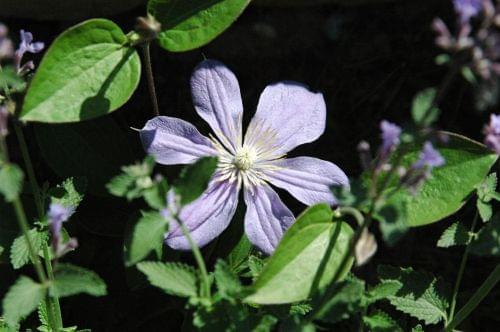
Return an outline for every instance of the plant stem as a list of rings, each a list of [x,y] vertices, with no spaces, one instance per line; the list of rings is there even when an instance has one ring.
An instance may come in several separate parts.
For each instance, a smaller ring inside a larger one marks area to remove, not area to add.
[[[470,246],[473,240],[469,239],[469,241],[464,251],[459,268],[458,272],[453,291],[452,297],[448,319],[449,321],[453,320],[455,311],[457,298],[460,286],[463,276],[468,258],[469,250],[470,252]],[[476,226],[479,215],[477,211],[476,212],[471,226],[470,233],[473,233]]]
[[[176,214],[175,218],[177,222],[180,226],[181,230],[189,243],[195,259],[201,273],[202,282],[202,286],[201,296],[203,297],[210,298],[211,294],[210,289],[210,282],[208,274],[204,260],[202,255],[198,247],[192,238],[189,231],[184,224]]]
[[[148,40],[142,47],[144,59],[146,70],[146,75],[148,84],[148,88],[151,100],[153,107],[153,112],[155,116],[160,116],[155,86],[150,54],[150,43]]]
[[[447,325],[445,329],[446,332],[450,332],[457,326],[466,318],[469,316],[469,315],[489,293],[494,286],[500,281],[500,264],[498,264],[493,271],[478,289],[472,296],[466,304],[460,309],[456,315]]]
[[[28,176],[28,179],[33,193],[39,219],[44,217],[44,206],[40,192],[39,186],[35,174],[33,165],[24,135],[22,130],[18,123],[14,121],[14,129],[20,146],[21,152]],[[51,317],[56,332],[63,327],[62,314],[58,297],[47,294],[46,299],[45,299],[49,317]],[[45,267],[47,272],[48,280],[50,281],[54,280],[51,259],[47,243],[45,241],[42,245]]]

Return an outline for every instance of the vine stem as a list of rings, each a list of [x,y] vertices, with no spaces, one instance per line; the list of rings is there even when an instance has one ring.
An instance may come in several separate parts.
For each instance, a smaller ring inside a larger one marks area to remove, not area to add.
[[[210,298],[211,294],[210,287],[210,282],[206,266],[203,257],[199,248],[193,240],[188,229],[186,228],[184,224],[180,219],[176,213],[175,218],[180,227],[183,234],[185,236],[189,243],[195,259],[200,271],[202,279],[202,286],[203,284],[201,296],[203,297]]]
[[[28,179],[33,193],[39,219],[44,217],[44,206],[40,192],[39,186],[36,177],[24,134],[18,122],[15,121],[13,126],[19,143],[22,156],[26,169],[28,175]],[[58,296],[51,296],[47,294],[46,299],[45,298],[48,313],[57,331],[63,327],[62,315]],[[44,241],[42,245],[45,267],[48,279],[50,281],[54,280],[54,276],[52,266],[50,254],[47,242]]]
[[[148,84],[148,88],[151,100],[153,107],[153,111],[155,116],[160,116],[155,86],[153,73],[151,61],[150,50],[150,43],[148,40],[145,44],[141,46],[143,51],[144,60],[146,69],[146,75]]]
[[[494,286],[500,281],[500,264],[498,264],[489,276],[472,296],[466,304],[460,309],[456,315],[447,325],[445,329],[446,332],[450,332],[457,326],[466,318],[469,316],[469,315],[489,293]]]
[[[459,268],[453,291],[452,296],[448,318],[449,322],[453,320],[456,306],[457,298],[459,290],[465,269],[468,258],[471,243],[474,242],[470,238],[463,253]],[[471,235],[474,231],[479,217],[478,211],[476,211],[471,227],[470,231]]]

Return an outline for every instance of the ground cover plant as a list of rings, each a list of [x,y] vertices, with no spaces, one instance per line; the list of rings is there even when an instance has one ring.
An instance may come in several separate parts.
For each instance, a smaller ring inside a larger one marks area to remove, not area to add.
[[[149,0],[130,12],[112,15],[114,8],[75,2],[76,13],[57,3],[37,9],[38,19],[52,18],[52,23],[34,21],[22,3],[5,5],[0,32],[0,331],[377,331],[494,331],[498,325],[500,225],[497,161],[500,150],[500,117],[497,113],[500,67],[500,5],[492,0],[430,0],[428,8],[416,1],[299,1],[199,0],[193,1]],[[54,33],[55,20],[72,19],[59,25]],[[94,18],[98,12],[110,17]]]

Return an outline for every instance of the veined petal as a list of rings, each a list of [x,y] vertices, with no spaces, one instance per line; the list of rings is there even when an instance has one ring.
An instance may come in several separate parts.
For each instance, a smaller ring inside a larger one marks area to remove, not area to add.
[[[337,166],[330,162],[315,158],[309,157],[298,157],[296,158],[282,159],[269,162],[269,167],[262,166],[262,171],[269,182],[278,187],[286,190],[297,199],[306,205],[310,205],[323,202],[331,205],[337,203],[329,187],[337,185],[344,186],[349,186],[348,178],[345,173]]]
[[[157,116],[147,122],[143,129],[139,132],[144,148],[148,154],[153,155],[158,163],[166,165],[181,164],[189,164],[204,156],[214,156],[218,153],[208,138],[200,134],[198,130],[191,124],[183,120],[176,118],[164,116]]]
[[[267,185],[260,185],[252,188],[252,190],[245,188],[244,197],[247,207],[245,218],[245,232],[249,239],[254,245],[267,254],[271,254],[278,244],[287,228],[291,226],[295,220],[293,214],[284,204],[274,190]]]
[[[223,64],[214,60],[205,60],[196,67],[191,78],[191,87],[193,102],[196,110],[203,119],[208,122],[221,142],[228,150],[234,154],[237,147],[241,146],[242,136],[242,120],[243,108],[239,85],[235,75]]]
[[[182,208],[179,214],[180,219],[190,232],[191,237],[197,245],[201,247],[207,244],[219,235],[226,229],[235,213],[238,201],[238,194],[239,190],[237,183],[230,183],[227,181],[216,181],[212,180],[207,189],[200,198]],[[187,250],[191,249],[189,243],[183,234],[178,224],[171,222],[169,232],[166,237],[166,243],[174,249]]]
[[[326,117],[326,106],[322,94],[310,92],[306,86],[295,82],[280,82],[266,87],[260,97],[256,113],[252,119],[245,135],[245,144],[256,148],[263,159],[273,159],[282,155],[302,144],[314,141],[324,132]]]

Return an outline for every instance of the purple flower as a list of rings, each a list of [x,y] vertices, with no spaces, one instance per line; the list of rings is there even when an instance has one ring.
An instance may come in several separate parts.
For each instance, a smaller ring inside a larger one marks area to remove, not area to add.
[[[485,125],[484,133],[486,136],[484,142],[487,147],[493,150],[498,154],[500,154],[500,115],[492,114],[490,116],[490,122],[486,127]]]
[[[389,154],[400,142],[401,128],[398,126],[383,119],[380,124],[380,130],[382,131],[381,135],[382,141],[381,154],[385,156]]]
[[[8,135],[8,121],[9,113],[6,107],[2,105],[0,107],[0,139]]]
[[[23,74],[30,70],[34,69],[34,65],[32,61],[30,61],[21,67],[22,58],[26,52],[33,53],[37,53],[43,50],[44,46],[44,42],[33,42],[33,37],[32,33],[21,30],[20,35],[21,41],[19,47],[16,51],[14,60],[16,69],[19,74]]]
[[[47,214],[49,221],[50,230],[52,235],[54,249],[56,250],[59,243],[61,229],[62,227],[62,223],[67,221],[71,216],[74,212],[74,208],[61,205],[57,203],[53,203],[49,205],[49,210]]]
[[[12,41],[8,38],[8,29],[4,24],[0,23],[0,60],[13,57],[14,52],[13,45]]]
[[[455,11],[459,16],[461,22],[464,23],[469,22],[470,19],[478,15],[482,8],[482,0],[453,0],[453,3]]]
[[[148,121],[140,134],[145,150],[155,156],[157,163],[168,165],[192,163],[203,156],[218,156],[219,162],[218,167],[206,190],[201,197],[181,209],[179,217],[189,230],[196,243],[202,247],[218,236],[229,224],[236,210],[239,190],[243,189],[245,202],[247,206],[244,225],[246,234],[252,243],[265,253],[272,253],[286,230],[295,220],[293,214],[283,203],[276,192],[270,187],[269,183],[286,190],[307,206],[323,201],[333,205],[336,201],[329,188],[334,185],[348,186],[348,179],[342,170],[332,163],[311,157],[283,158],[287,152],[302,144],[315,141],[325,130],[326,108],[323,96],[319,93],[312,93],[304,85],[293,82],[282,82],[269,85],[262,93],[254,116],[244,137],[242,131],[243,108],[238,81],[232,72],[221,63],[213,60],[205,60],[195,69],[191,79],[192,95],[196,111],[213,129],[215,136],[205,137],[191,124],[178,118],[160,116]],[[173,249],[190,250],[189,244],[177,225],[171,225],[165,241]]]
[[[439,167],[445,164],[445,160],[442,156],[433,146],[431,142],[428,141],[424,143],[423,151],[420,154],[419,160],[415,163],[414,168],[419,169],[425,167],[431,169],[435,167]]]

